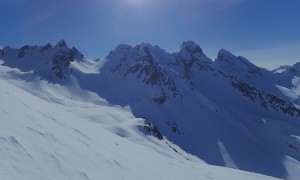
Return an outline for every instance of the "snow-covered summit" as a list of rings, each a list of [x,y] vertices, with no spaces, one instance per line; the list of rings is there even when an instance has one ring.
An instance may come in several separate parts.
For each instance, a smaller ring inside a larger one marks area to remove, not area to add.
[[[203,63],[212,63],[212,62],[203,52],[199,45],[192,41],[185,41],[187,42],[183,42],[179,49],[175,54],[176,58],[181,61],[183,61],[187,63],[189,62],[190,63],[196,61]]]
[[[194,53],[203,53],[202,50],[199,45],[192,41],[185,41],[185,43],[184,41],[180,47],[180,50],[178,51],[184,51],[182,50],[188,51]]]

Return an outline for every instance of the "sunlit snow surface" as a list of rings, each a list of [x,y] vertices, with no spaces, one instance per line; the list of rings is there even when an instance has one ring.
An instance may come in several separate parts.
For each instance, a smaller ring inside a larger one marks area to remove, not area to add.
[[[206,57],[201,48],[192,41],[184,42],[178,51],[169,54],[159,47],[144,43],[135,46],[120,45],[105,58],[98,61],[87,60],[76,48],[69,48],[63,40],[55,46],[48,44],[44,46],[25,46],[19,49],[4,47],[0,52],[0,179],[155,179],[265,179],[265,176],[209,165],[210,164],[248,171],[286,179],[299,179],[300,161],[300,123],[296,107],[294,113],[286,113],[287,102],[291,102],[299,109],[300,101],[299,81],[300,69],[297,64],[280,73],[275,73],[258,67],[243,57],[236,56],[225,50],[220,50],[217,59],[213,61]],[[145,135],[144,123],[145,119],[157,126],[160,132],[166,137],[163,141],[152,136]],[[242,83],[241,89],[233,88],[234,84],[239,78]],[[274,100],[270,102],[265,95]],[[274,109],[272,105],[279,107]]]
[[[82,90],[74,85],[71,89],[55,84],[49,84],[44,81],[32,80],[28,82],[6,75],[10,74],[23,74],[17,70],[1,66],[0,89],[0,179],[7,180],[32,180],[37,179],[50,180],[54,179],[59,180],[69,179],[80,180],[117,179],[206,179],[238,179],[274,179],[266,176],[220,167],[208,165],[201,160],[183,151],[177,146],[166,140],[159,140],[151,136],[146,136],[138,130],[138,125],[143,125],[143,120],[134,117],[129,107],[121,107],[110,104],[93,93]],[[224,146],[220,144],[229,163],[231,162]],[[288,166],[295,161],[288,157],[286,162]],[[81,71],[85,71],[83,66]]]

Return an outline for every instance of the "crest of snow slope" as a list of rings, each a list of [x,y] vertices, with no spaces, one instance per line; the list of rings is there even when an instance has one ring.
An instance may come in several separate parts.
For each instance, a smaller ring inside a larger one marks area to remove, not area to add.
[[[151,75],[141,79],[138,73],[143,72],[143,68],[138,68],[132,73],[126,74],[127,70],[139,64],[150,64],[138,53],[138,49],[142,50],[143,45],[134,47],[126,45],[120,46],[107,57],[100,69],[100,75],[97,86],[93,91],[113,104],[130,105],[133,113],[136,117],[143,117],[156,124],[164,135],[185,150],[203,159],[208,163],[262,173],[283,178],[297,178],[297,172],[291,170],[293,166],[286,166],[285,157],[293,157],[299,162],[299,154],[287,145],[292,135],[299,136],[299,120],[276,111],[269,107],[276,101],[268,103],[266,108],[256,101],[253,103],[250,98],[245,95],[245,91],[234,87],[231,75],[238,77],[247,77],[248,70],[252,72],[265,72],[243,58],[239,59],[230,53],[230,57],[224,59],[234,58],[234,67],[229,66],[221,67],[207,59],[203,61],[200,57],[204,57],[202,50],[192,43],[188,42],[186,46],[193,50],[188,53],[183,47],[183,56],[179,53],[169,54],[163,51],[157,52],[148,44],[149,54],[158,63],[150,69],[163,67],[164,77],[170,77],[180,96],[173,98],[167,89],[161,89],[164,85],[164,81],[157,81],[153,84],[144,83]],[[257,82],[263,87],[273,90],[275,86],[272,82],[265,86],[263,77],[257,75],[249,77],[255,79],[251,82]],[[247,86],[252,93],[259,98],[261,94],[255,92],[264,92],[254,86]],[[165,92],[166,96],[164,103],[157,103],[154,98]],[[266,97],[273,97],[271,93],[261,98],[264,102]],[[111,70],[116,67],[116,72]],[[183,75],[188,71],[188,76]],[[253,93],[250,89],[256,89]],[[280,102],[282,100],[274,98]]]
[[[38,86],[41,87],[40,93],[35,92],[35,82],[28,82],[20,81],[2,74],[0,78],[0,118],[0,178],[8,180],[21,179],[27,180],[38,179],[76,179],[80,180],[107,179],[222,179],[275,179],[266,176],[208,165],[197,158],[184,152],[180,148],[166,140],[160,141],[153,137],[142,134],[137,128],[143,121],[134,117],[128,108],[122,108],[118,106],[111,106],[100,98],[97,99],[98,103],[93,103],[86,100],[71,99],[59,88],[42,80]],[[48,100],[44,98],[43,92],[50,89],[53,91]],[[8,69],[1,66],[2,73]],[[96,98],[96,94],[85,93]],[[50,100],[55,98],[57,101]]]

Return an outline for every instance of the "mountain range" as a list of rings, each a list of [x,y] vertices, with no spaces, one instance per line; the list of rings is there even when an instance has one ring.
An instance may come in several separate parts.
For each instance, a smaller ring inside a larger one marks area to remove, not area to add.
[[[74,47],[70,48],[62,39],[57,45],[31,46],[27,45],[20,48],[4,47],[0,49],[1,93],[0,119],[1,127],[0,135],[1,173],[4,179],[53,179],[123,179],[184,179],[267,179],[271,177],[287,179],[299,179],[300,172],[300,64],[281,67],[272,71],[257,66],[245,58],[221,49],[214,61],[208,58],[198,44],[192,41],[183,42],[178,51],[171,53],[145,42],[134,46],[123,44],[119,45],[104,58],[96,61],[88,59]]]

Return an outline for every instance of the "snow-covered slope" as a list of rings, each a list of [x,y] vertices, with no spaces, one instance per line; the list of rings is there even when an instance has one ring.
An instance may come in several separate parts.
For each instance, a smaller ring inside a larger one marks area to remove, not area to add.
[[[28,82],[13,80],[2,75],[0,81],[1,86],[0,91],[0,117],[0,178],[7,180],[26,179],[30,180],[37,179],[76,179],[80,180],[107,179],[222,179],[274,179],[269,177],[256,174],[208,165],[196,157],[186,153],[166,139],[160,140],[153,136],[149,136],[144,119],[135,118],[131,113],[129,107],[112,106],[95,94],[86,92],[86,98],[82,100],[70,98],[79,92],[73,91],[65,95],[65,89],[59,85],[50,84],[43,80],[36,82]],[[12,71],[8,68],[1,68],[1,71]],[[39,89],[39,93],[33,92],[37,85]],[[94,103],[88,99],[93,97]],[[22,73],[15,70],[15,73]]]
[[[295,158],[295,167],[300,168],[299,163],[300,153],[294,153],[294,149],[289,147],[288,143],[295,136],[299,137],[299,110],[294,104],[290,103],[289,98],[282,94],[277,97],[276,95],[281,93],[274,84],[276,76],[264,69],[257,67],[243,58],[238,58],[230,53],[224,51],[219,53],[219,60],[215,62],[210,61],[203,53],[200,47],[196,51],[185,52],[183,56],[179,56],[180,53],[169,54],[163,51],[157,52],[153,46],[147,45],[149,50],[147,58],[140,55],[144,53],[143,45],[129,46],[121,52],[118,47],[103,61],[103,65],[100,71],[99,85],[95,91],[110,102],[123,105],[129,104],[135,116],[145,118],[157,125],[168,138],[184,149],[209,163],[224,166],[272,175],[278,177],[296,177],[297,173],[284,163],[291,157]],[[150,63],[145,63],[146,58],[155,60],[156,64],[151,67],[148,74],[144,73]],[[157,79],[154,83],[147,83],[147,79],[151,79],[153,73]],[[225,61],[232,62],[222,67],[219,61]],[[147,64],[146,68],[135,68],[141,62],[142,66]],[[154,73],[157,68],[161,69],[160,73]],[[131,54],[137,49],[140,54]],[[117,57],[113,54],[123,54]],[[274,78],[271,82],[265,81]],[[224,59],[220,54],[225,54]],[[272,92],[278,93],[273,96]],[[196,52],[197,56],[192,55]],[[122,69],[117,71],[114,69]]]
[[[281,178],[296,179],[300,176],[299,172],[300,166],[300,132],[299,109],[296,103],[299,98],[291,95],[291,89],[299,84],[295,77],[293,82],[289,82],[291,76],[271,72],[256,66],[244,58],[235,56],[229,52],[221,50],[215,62],[206,57],[199,45],[191,41],[184,42],[178,51],[171,54],[156,46],[144,43],[136,46],[120,45],[102,60],[95,62],[85,59],[83,55],[74,48],[69,49],[63,40],[55,46],[48,45],[48,50],[41,52],[42,47],[29,46],[19,59],[18,55],[22,50],[5,47],[0,53],[1,64],[1,84],[7,88],[1,89],[1,99],[9,104],[1,104],[1,112],[4,118],[2,127],[16,126],[15,131],[7,127],[2,136],[5,147],[3,153],[8,153],[7,157],[15,159],[26,149],[28,167],[36,167],[44,163],[43,168],[50,170],[24,172],[29,178],[46,172],[50,178],[51,173],[59,171],[62,179],[69,177],[74,179],[86,176],[91,179],[110,177],[114,179],[124,178],[133,179],[145,178],[146,168],[155,171],[146,178],[153,179],[205,179],[209,178],[218,179],[228,179],[267,178],[261,176],[207,165],[198,158],[210,164],[255,172]],[[3,167],[15,175],[27,164],[14,162]],[[43,154],[44,150],[49,148],[48,156]],[[160,140],[161,134],[169,139]],[[14,164],[21,166],[15,169]],[[198,157],[187,154],[183,150]],[[150,133],[154,136],[144,136]],[[15,121],[8,121],[11,117]],[[13,95],[6,93],[11,91]]]

